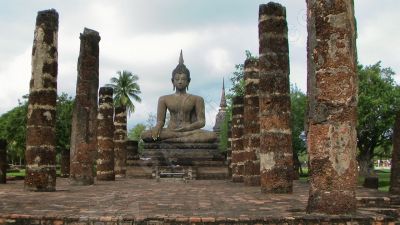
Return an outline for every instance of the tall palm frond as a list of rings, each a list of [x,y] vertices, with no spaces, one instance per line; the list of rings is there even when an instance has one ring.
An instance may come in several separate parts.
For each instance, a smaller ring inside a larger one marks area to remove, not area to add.
[[[109,80],[112,83],[105,85],[114,89],[114,104],[117,108],[119,106],[126,107],[128,113],[134,113],[135,107],[131,99],[131,98],[135,101],[140,103],[141,99],[139,95],[141,92],[140,87],[137,82],[139,79],[139,77],[131,72],[130,71],[122,70],[117,72],[118,77],[113,77]]]

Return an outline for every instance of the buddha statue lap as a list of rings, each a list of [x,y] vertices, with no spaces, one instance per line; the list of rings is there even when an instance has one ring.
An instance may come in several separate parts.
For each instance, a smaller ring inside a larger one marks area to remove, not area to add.
[[[172,79],[171,79],[175,93],[169,95],[161,96],[158,101],[157,112],[157,123],[153,129],[144,131],[141,136],[142,140],[146,143],[168,142],[169,143],[213,143],[217,141],[217,136],[215,132],[209,131],[202,129],[205,125],[205,110],[204,99],[201,97],[187,93],[188,86],[190,82],[190,73],[184,64],[182,53],[181,51],[179,63],[172,73]],[[169,122],[166,128],[164,128],[167,110],[169,111],[170,115]]]

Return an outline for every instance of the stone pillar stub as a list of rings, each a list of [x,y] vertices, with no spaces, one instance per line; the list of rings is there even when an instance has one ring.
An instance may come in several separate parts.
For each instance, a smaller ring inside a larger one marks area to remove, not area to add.
[[[26,161],[26,174],[24,184],[24,189],[28,191],[56,191],[56,152],[55,148],[56,142],[55,134],[56,112],[57,86],[58,58],[58,22],[59,14],[53,9],[50,10],[39,11],[36,20],[36,24],[32,52],[32,74],[30,82],[30,88],[28,104],[25,157]]]
[[[258,93],[259,87],[259,63],[258,59],[247,59],[244,64],[244,81],[245,85],[244,108],[243,114],[244,122],[244,129],[243,142],[244,152],[243,156],[244,164],[244,184],[248,186],[260,186],[260,162],[259,158],[260,144],[260,134],[259,111],[259,97]]]
[[[140,158],[139,155],[139,142],[134,140],[127,140],[126,144],[127,156],[127,160],[138,160]]]
[[[61,177],[66,178],[70,176],[70,150],[68,149],[63,149],[61,153],[61,163],[60,167]]]
[[[6,182],[7,162],[7,152],[6,150],[7,144],[6,140],[0,139],[0,184],[5,184]]]
[[[99,45],[100,37],[98,32],[90,29],[85,28],[83,33],[80,36],[80,52],[78,62],[78,72],[76,94],[73,110],[71,134],[71,165],[70,172],[71,184],[76,185],[90,185],[94,183],[94,172],[93,172],[97,143],[97,137],[96,133],[97,129],[97,107],[99,79]]]
[[[289,74],[289,57],[288,34],[286,15],[286,8],[279,4],[271,3],[260,5],[259,12],[260,80],[260,89],[259,93],[260,97],[260,150],[261,190],[265,193],[291,193],[293,189],[293,153],[291,139],[291,128],[290,126],[291,114]]]
[[[115,129],[114,134],[114,148],[115,160],[115,164],[114,168],[116,177],[123,178],[127,177],[126,176],[126,165],[127,153],[126,149],[127,133],[127,120],[126,122],[127,116],[126,107],[115,107],[114,125]]]
[[[114,130],[113,117],[114,113],[113,98],[113,87],[101,87],[99,91],[99,104],[97,120],[98,120],[97,129],[97,180],[102,180],[111,181],[115,180],[114,165]]]
[[[244,153],[243,141],[242,136],[243,138],[243,110],[244,110],[243,106],[244,100],[243,96],[237,96],[233,98],[232,105],[232,116],[231,141],[231,151],[232,151],[231,155],[232,181],[235,182],[243,182],[244,165],[244,161],[243,157]]]
[[[390,187],[389,192],[394,195],[400,195],[400,112],[397,114],[394,126],[394,130],[392,138],[393,149],[392,151],[391,172],[390,183]]]
[[[357,176],[356,150],[357,98],[358,87],[356,70],[357,66],[356,45],[356,29],[353,0],[326,1],[322,0],[307,0],[308,37],[308,83],[309,119],[307,139],[307,147],[309,156],[310,178],[310,190],[307,208],[307,212],[314,212],[332,214],[344,214],[355,212],[357,202],[356,198]]]

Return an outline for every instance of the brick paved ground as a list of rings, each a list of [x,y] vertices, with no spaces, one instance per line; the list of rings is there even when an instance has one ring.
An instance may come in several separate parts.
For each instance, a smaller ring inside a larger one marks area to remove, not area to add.
[[[147,179],[120,179],[114,182],[108,181],[97,181],[93,186],[69,186],[69,179],[63,178],[57,178],[57,192],[24,192],[23,187],[23,181],[10,181],[4,185],[0,185],[0,217],[6,218],[19,217],[33,217],[38,218],[42,217],[63,218],[131,218],[136,220],[142,218],[186,218],[195,217],[216,219],[220,218],[245,219],[302,217],[306,216],[305,209],[308,196],[308,183],[294,181],[294,194],[262,194],[259,187],[246,187],[241,184],[223,180],[214,181],[206,180],[196,180],[185,183],[181,181],[158,181]],[[363,189],[359,189],[358,196],[375,196],[385,197],[385,193]],[[368,215],[368,211],[360,209],[356,216],[363,216]]]

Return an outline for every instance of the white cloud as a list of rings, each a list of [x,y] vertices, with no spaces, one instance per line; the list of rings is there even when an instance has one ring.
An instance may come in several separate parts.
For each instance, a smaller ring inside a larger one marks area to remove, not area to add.
[[[234,70],[234,64],[243,63],[245,50],[250,50],[254,55],[258,55],[258,9],[260,4],[265,2],[260,0],[252,1],[176,1],[152,0],[152,2],[133,0],[108,1],[104,0],[81,1],[75,0],[54,2],[49,0],[29,2],[21,0],[8,1],[0,0],[3,4],[0,15],[0,28],[10,32],[0,36],[0,81],[2,92],[0,114],[10,109],[17,104],[17,99],[28,92],[30,75],[31,50],[35,19],[37,11],[54,7],[60,13],[59,38],[59,60],[58,91],[75,95],[78,56],[80,43],[79,36],[85,26],[100,32],[100,86],[108,83],[110,78],[115,75],[117,70],[127,69],[139,75],[143,102],[136,105],[136,111],[131,117],[129,123],[131,127],[136,123],[146,121],[149,113],[155,113],[158,97],[172,92],[172,86],[170,82],[171,72],[177,64],[180,49],[183,49],[185,63],[191,72],[192,79],[189,92],[203,96],[207,103],[207,127],[212,128],[220,99],[222,77],[225,77],[226,89],[230,86],[228,78]],[[396,0],[354,0],[358,25],[358,47],[359,61],[364,64],[370,64],[382,59],[384,66],[390,66],[400,74],[399,56],[400,46],[396,44],[400,31],[393,22],[398,20],[399,5]],[[306,6],[305,1],[281,0],[279,2],[286,6],[289,29],[290,60],[291,66],[291,81],[296,83],[302,90],[306,91]]]
[[[23,53],[12,58],[7,60],[7,63],[4,67],[4,69],[0,71],[1,76],[0,77],[1,90],[2,94],[0,96],[0,113],[3,113],[9,110],[18,105],[18,99],[22,99],[22,96],[29,93],[29,83],[31,76],[31,49],[27,48]]]

